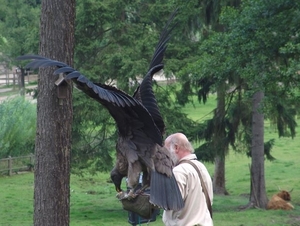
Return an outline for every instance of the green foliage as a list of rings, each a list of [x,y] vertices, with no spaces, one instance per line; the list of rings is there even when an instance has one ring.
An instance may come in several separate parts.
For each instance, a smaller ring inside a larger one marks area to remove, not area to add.
[[[226,92],[226,117],[218,119],[214,116],[215,120],[222,122],[227,134],[227,140],[235,150],[244,150],[248,153],[251,143],[251,106],[250,98],[257,89],[262,89],[266,95],[260,110],[271,123],[277,125],[279,136],[289,136],[294,137],[296,124],[295,118],[299,110],[299,99],[298,95],[299,79],[298,73],[299,69],[299,33],[300,27],[297,21],[300,15],[299,10],[299,1],[286,1],[280,0],[272,1],[246,0],[238,7],[231,7],[230,1],[224,4],[218,22],[223,28],[222,32],[210,31],[208,36],[202,39],[198,46],[199,58],[195,61],[191,61],[178,72],[183,81],[182,89],[177,94],[180,104],[185,104],[191,98],[187,96],[198,94],[198,101],[206,102],[209,92],[219,91],[225,88]],[[199,127],[198,133],[199,137],[209,142],[215,135],[215,125],[213,120],[206,124],[208,128]],[[221,111],[217,107],[214,112]],[[207,142],[206,148],[211,145]]]
[[[39,39],[39,21],[40,5],[40,1],[30,0],[17,0],[13,1],[5,0],[0,0],[1,9],[0,10],[0,34],[7,40],[7,44],[1,47],[0,52],[2,52],[3,56],[1,60],[6,60],[11,66],[17,63],[18,67],[20,62],[16,62],[14,59],[18,56],[25,54],[32,53],[36,53],[38,49]]]
[[[140,21],[143,16],[144,8],[141,13],[139,7],[143,7],[132,1],[127,2],[121,1],[94,1],[90,0],[86,1],[78,1],[77,5],[76,34],[76,42],[75,64],[81,70],[94,76],[95,81],[105,82],[112,81],[118,82],[118,87],[129,93],[129,77],[136,81],[136,76],[146,73],[153,51],[159,36],[160,31],[156,29],[152,29],[153,25]],[[137,15],[136,11],[140,12]]]
[[[78,0],[77,5],[76,32],[75,67],[92,80],[98,82],[117,85],[118,88],[130,94],[134,93],[140,79],[146,74],[160,34],[167,21],[170,14],[176,8],[173,3],[160,2],[160,4],[149,1],[142,2],[136,1],[112,1]],[[102,170],[110,169],[114,159],[116,138],[115,123],[108,112],[99,104],[92,100],[88,100],[80,93],[74,92],[73,148],[72,161],[74,170],[80,169],[91,166],[95,169]],[[177,131],[186,131],[190,137],[194,137],[193,128],[195,124],[183,114],[174,100],[170,99],[172,88],[154,84],[155,94],[158,100],[159,106],[167,128],[166,134]],[[166,75],[170,74],[176,64],[183,63],[179,60],[174,65],[169,58],[175,59],[180,53],[182,60],[186,54],[181,51],[178,55],[173,48],[177,46],[170,44],[177,39],[172,38],[166,52],[165,69]],[[185,16],[181,11],[177,16],[182,20]],[[179,30],[174,30],[172,34],[176,35]],[[185,52],[187,47],[181,45]]]
[[[6,38],[0,35],[0,48],[2,48],[7,44],[7,42]],[[0,49],[0,50],[1,50],[2,49]]]
[[[289,60],[300,54],[298,53],[293,55],[280,53],[281,48],[292,41],[294,44],[299,43],[299,37],[293,38],[299,32],[299,26],[297,22],[295,22],[295,18],[299,18],[299,13],[297,9],[297,4],[299,8],[299,1],[288,1],[276,0],[271,4],[266,1],[245,1],[239,14],[234,20],[230,20],[228,24],[229,35],[234,52],[232,53],[239,53],[238,62],[237,66],[239,67],[241,76],[246,77],[251,81],[259,79],[263,82],[268,83],[268,86],[263,88],[274,88],[273,83],[286,81],[285,80],[288,75],[291,79],[296,75],[292,74],[282,76],[284,71],[289,67]],[[291,85],[296,80],[291,80],[284,85]],[[224,11],[224,15],[226,15],[226,11]],[[237,52],[237,47],[240,50]]]
[[[73,105],[74,111],[72,131],[72,154],[71,158],[72,168],[72,172],[80,174],[82,169],[89,168],[91,173],[95,173],[95,171],[107,171],[112,169],[112,162],[114,158],[116,140],[117,138],[115,132],[115,123],[109,114],[107,110],[103,108],[100,104],[81,93],[74,91]]]
[[[222,15],[222,20],[227,26],[227,33],[230,47],[229,55],[236,60],[231,64],[239,75],[247,84],[246,92],[254,92],[258,89],[264,90],[265,95],[264,106],[261,110],[265,113],[265,117],[270,119],[272,123],[277,124],[279,136],[284,136],[289,135],[293,137],[295,134],[295,117],[300,108],[297,103],[299,98],[295,94],[295,87],[299,87],[299,79],[298,72],[299,66],[295,66],[295,59],[299,59],[300,53],[294,50],[297,48],[286,48],[286,46],[297,46],[300,41],[298,34],[300,27],[294,18],[299,18],[299,2],[291,0],[289,1],[276,0],[271,3],[266,1],[244,1],[240,10],[234,10],[231,8],[226,8]]]
[[[0,131],[0,157],[3,158],[9,156],[18,156],[34,152],[35,137],[36,127],[36,106],[20,97],[12,98],[3,101],[0,105],[0,120],[1,124]]]

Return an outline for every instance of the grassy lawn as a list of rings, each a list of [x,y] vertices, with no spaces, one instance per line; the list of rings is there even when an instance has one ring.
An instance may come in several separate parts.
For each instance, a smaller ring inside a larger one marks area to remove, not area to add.
[[[257,209],[242,210],[240,207],[248,203],[250,183],[249,165],[252,161],[244,155],[231,152],[227,158],[226,163],[226,178],[227,188],[230,194],[229,196],[215,196],[213,205],[214,217],[214,226],[300,226],[300,179],[299,175],[300,169],[300,140],[297,136],[295,139],[287,138],[279,138],[275,130],[266,123],[265,130],[265,140],[275,138],[275,145],[272,153],[276,160],[272,162],[265,161],[265,170],[266,188],[268,197],[277,192],[278,188],[289,190],[293,188],[292,197],[292,203],[296,208],[291,211],[269,211]],[[109,178],[108,173],[100,173],[94,176],[88,175],[81,177],[72,175],[70,188],[71,190],[71,198],[70,209],[71,213],[70,226],[85,226],[102,225],[109,226],[130,225],[128,222],[128,213],[122,209],[121,205],[115,197],[116,193],[113,184],[107,182]],[[28,226],[33,224],[33,199],[34,177],[33,173],[25,173],[11,176],[12,177],[0,176],[0,226]],[[214,106],[213,97],[211,97],[212,102],[205,105],[195,108],[191,105],[186,106],[185,111],[194,119],[203,120],[211,111]],[[163,226],[160,214],[154,222],[150,222],[149,225],[158,226]],[[208,170],[213,175],[214,168],[213,164],[207,163]],[[300,129],[297,130],[299,135]]]
[[[274,154],[277,159],[273,162],[266,161],[265,171],[267,192],[269,197],[277,191],[278,187],[285,189],[294,189],[292,193],[292,203],[296,209],[292,211],[269,211],[257,209],[241,210],[239,207],[248,203],[249,185],[249,167],[250,159],[241,154],[231,153],[228,157],[226,163],[226,169],[227,187],[231,196],[215,196],[213,205],[215,225],[228,226],[277,226],[300,225],[300,210],[299,155],[299,141],[286,138],[276,140]],[[80,177],[72,175],[70,189],[71,187],[71,226],[108,225],[106,226],[121,225],[130,225],[127,221],[127,212],[123,210],[120,204],[115,197],[115,193],[113,184],[107,182],[109,175],[104,173],[100,173],[95,176],[88,175],[84,177]],[[0,226],[26,226],[32,225],[33,207],[33,173],[24,173],[10,177],[4,176],[0,177]],[[150,222],[150,225],[163,226],[160,214],[155,222]],[[206,164],[211,174],[213,174],[213,164]]]
[[[238,154],[231,154],[226,163],[227,186],[231,196],[215,196],[213,208],[214,212],[214,221],[215,225],[228,226],[267,226],[300,225],[300,203],[299,164],[298,155],[296,149],[292,149],[287,156],[287,151],[281,151],[277,156],[281,158],[272,163],[266,161],[266,185],[269,198],[276,191],[278,186],[284,189],[289,189],[294,188],[292,195],[292,203],[296,209],[292,211],[269,211],[257,209],[241,210],[240,206],[247,204],[248,200],[249,186],[249,174],[248,165],[250,160],[242,155]],[[109,174],[99,173],[98,175],[81,177],[72,175],[70,189],[71,187],[71,226],[108,225],[106,226],[121,225],[129,225],[127,212],[122,209],[121,205],[115,197],[115,193],[113,184],[107,182]],[[33,207],[33,173],[24,173],[10,177],[2,176],[0,179],[0,226],[21,226],[32,225]],[[161,215],[158,215],[156,221],[148,223],[151,225],[162,226]],[[210,172],[213,173],[213,164],[207,164]],[[294,143],[294,141],[288,143]]]

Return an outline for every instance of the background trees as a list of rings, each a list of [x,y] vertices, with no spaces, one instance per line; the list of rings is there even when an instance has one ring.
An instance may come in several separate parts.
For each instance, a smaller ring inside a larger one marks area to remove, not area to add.
[[[191,77],[186,83],[198,84],[203,85],[199,92],[202,99],[209,87],[218,93],[222,90],[220,84],[228,84],[223,93],[226,97],[226,117],[221,121],[212,121],[218,124],[209,123],[202,137],[214,143],[217,129],[223,124],[227,136],[220,136],[221,140],[229,142],[234,149],[241,149],[240,143],[244,142],[247,151],[252,158],[251,182],[257,184],[251,187],[250,203],[263,208],[265,207],[266,199],[263,174],[264,170],[264,153],[271,159],[269,149],[264,148],[263,141],[263,117],[270,119],[278,125],[279,135],[294,135],[295,115],[298,110],[294,94],[296,81],[294,77],[297,73],[289,62],[294,60],[297,54],[283,54],[282,50],[290,43],[299,43],[298,35],[299,27],[293,23],[294,19],[299,17],[298,6],[295,1],[277,1],[272,3],[265,1],[244,1],[239,8],[224,7],[219,22],[225,30],[221,33],[212,31],[209,37],[198,46],[203,50],[197,62],[193,62],[182,73],[192,72]],[[283,21],[290,26],[286,30],[279,25]],[[283,103],[285,98],[290,103],[295,103],[288,106]],[[251,107],[251,97],[257,102]],[[212,151],[217,154],[219,145]],[[216,113],[220,112],[220,108],[216,108]],[[253,112],[253,120],[251,120],[251,112]],[[290,82],[284,82],[287,77]],[[285,14],[291,15],[283,18]]]
[[[0,3],[1,7],[0,12],[0,31],[2,38],[6,42],[5,46],[0,44],[0,52],[2,53],[0,56],[0,61],[6,63],[7,67],[11,68],[13,65],[19,67],[21,73],[17,75],[19,75],[19,87],[21,91],[21,94],[25,95],[25,86],[24,82],[25,70],[19,62],[15,60],[16,57],[22,55],[30,53],[36,53],[38,49],[38,45],[39,37],[38,39],[39,23],[40,1],[36,0],[19,0],[13,1],[5,0],[1,0]]]
[[[0,1],[1,6],[0,13],[0,26],[1,36],[5,38],[7,41],[6,47],[1,49],[1,51],[6,58],[5,59],[10,61],[10,65],[16,65],[17,61],[14,59],[18,56],[30,53],[36,53],[38,49],[39,37],[38,38],[39,25],[40,1],[34,0],[18,0],[14,1],[4,0]]]
[[[281,54],[281,48],[291,41],[293,36],[299,31],[299,27],[295,30],[296,27],[285,29],[279,25],[279,21],[285,21],[286,24],[292,25],[300,5],[294,1],[282,1],[278,0],[270,4],[266,1],[244,1],[240,11],[234,10],[226,13],[227,18],[233,15],[234,17],[229,20],[228,32],[231,42],[231,56],[237,59],[238,64],[231,64],[235,69],[246,84],[245,94],[251,96],[253,104],[252,131],[252,139],[250,153],[252,157],[251,174],[251,188],[250,203],[255,206],[265,208],[267,201],[264,178],[264,138],[263,124],[264,115],[268,119],[267,106],[272,106],[277,108],[273,113],[277,112],[277,119],[274,118],[278,126],[279,135],[287,134],[282,129],[290,129],[292,135],[296,125],[294,116],[298,109],[294,107],[292,111],[290,107],[286,107],[281,104],[286,99],[293,101],[294,98],[289,95],[291,90],[295,91],[294,87],[299,81],[294,80],[295,72],[287,73],[287,69],[289,66],[289,56]],[[291,79],[288,83],[283,81],[285,76]],[[277,98],[277,102],[273,102],[273,98]],[[285,63],[281,62],[284,58]],[[299,39],[294,41],[299,42]],[[288,112],[288,117],[285,116]]]

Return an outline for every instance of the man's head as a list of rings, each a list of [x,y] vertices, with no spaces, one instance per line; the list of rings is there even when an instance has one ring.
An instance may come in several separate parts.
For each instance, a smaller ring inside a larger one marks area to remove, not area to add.
[[[194,150],[191,144],[185,135],[181,133],[175,133],[166,138],[164,147],[165,146],[168,149],[171,155],[171,157],[175,165],[179,162],[179,160],[189,154],[194,153]]]

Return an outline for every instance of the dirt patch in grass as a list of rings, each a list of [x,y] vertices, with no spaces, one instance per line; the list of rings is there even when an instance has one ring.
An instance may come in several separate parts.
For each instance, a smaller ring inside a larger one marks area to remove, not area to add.
[[[290,215],[289,225],[294,226],[300,226],[300,216],[292,215]]]

